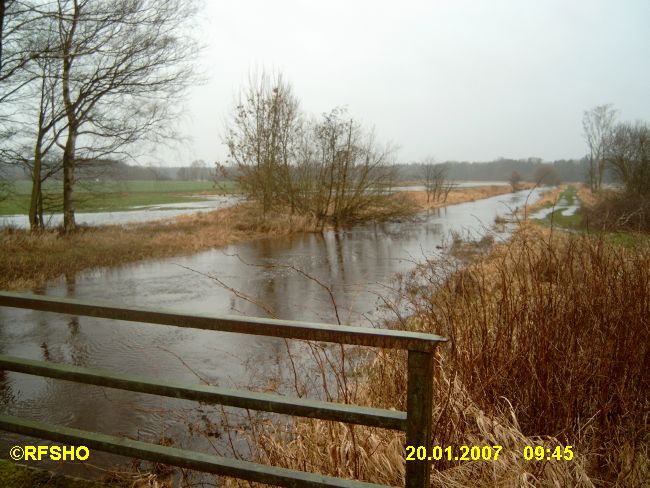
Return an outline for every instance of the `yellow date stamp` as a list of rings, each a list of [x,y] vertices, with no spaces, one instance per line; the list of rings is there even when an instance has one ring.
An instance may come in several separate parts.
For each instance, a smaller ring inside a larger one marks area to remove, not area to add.
[[[474,445],[444,446],[435,445],[428,448],[424,446],[406,446],[405,461],[497,461],[503,450],[503,446],[497,445]],[[516,452],[527,461],[570,461],[574,458],[573,445],[557,446],[553,448],[541,445],[527,445]]]

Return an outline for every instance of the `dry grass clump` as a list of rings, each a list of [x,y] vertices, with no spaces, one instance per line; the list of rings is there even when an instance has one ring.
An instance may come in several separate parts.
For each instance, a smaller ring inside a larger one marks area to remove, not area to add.
[[[510,243],[497,247],[490,256],[450,275],[450,263],[427,262],[400,282],[396,299],[387,301],[399,314],[398,326],[447,336],[451,341],[440,349],[438,374],[434,379],[433,446],[500,445],[504,448],[498,461],[435,461],[431,485],[438,487],[540,487],[575,486],[642,487],[650,479],[648,417],[650,410],[650,249],[616,247],[601,239],[559,234],[525,223]],[[386,484],[403,484],[404,468],[403,433],[314,420],[298,419],[289,427],[270,422],[257,432],[257,455],[263,463]],[[381,350],[367,363],[350,399],[353,403],[405,410],[406,391],[405,354]],[[570,461],[526,461],[522,454],[525,445],[572,446],[576,456]]]
[[[397,192],[387,197],[385,196],[379,197],[375,203],[360,211],[356,219],[352,219],[351,222],[357,222],[371,220],[396,220],[402,218],[412,217],[416,213],[422,209],[413,203],[412,199],[402,192]]]
[[[597,198],[595,194],[591,190],[588,184],[584,184],[579,185],[577,189],[577,195],[579,200],[582,205],[588,207],[593,205],[597,202]]]
[[[452,380],[446,375],[441,375],[435,383],[439,389],[432,414],[435,427],[431,445],[452,446],[503,446],[498,461],[435,462],[431,482],[432,487],[497,486],[501,487],[570,486],[590,488],[594,486],[585,472],[585,457],[580,454],[571,462],[527,462],[520,453],[525,445],[543,445],[552,449],[560,443],[552,437],[527,437],[522,434],[513,412],[506,408],[488,415],[473,402],[457,378]],[[267,464],[384,484],[392,486],[403,486],[405,469],[404,434],[386,430],[308,419],[298,419],[292,429],[279,429],[276,424],[267,424],[264,435],[258,438],[259,460]],[[388,374],[383,370],[397,358],[395,354],[379,355],[371,368],[371,376],[364,398],[390,404],[405,402],[406,377],[402,368],[396,367]],[[238,483],[231,480],[231,487]]]

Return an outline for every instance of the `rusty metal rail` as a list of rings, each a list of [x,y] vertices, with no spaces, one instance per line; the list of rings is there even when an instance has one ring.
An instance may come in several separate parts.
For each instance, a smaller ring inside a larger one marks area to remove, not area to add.
[[[190,315],[169,311],[117,306],[103,303],[6,292],[0,292],[0,306],[144,323],[236,333],[404,350],[408,351],[407,371],[408,375],[407,411],[403,412],[201,385],[189,385],[75,366],[0,355],[0,370],[10,371],[107,387],[249,409],[406,431],[406,446],[428,446],[431,438],[431,419],[433,387],[434,353],[436,346],[447,339],[434,335],[412,332],[231,316]],[[99,450],[249,480],[290,487],[369,487],[377,485],[230,459],[206,454],[32,421],[0,414],[0,429],[59,442],[84,442],[86,446]],[[422,488],[429,485],[430,462],[417,460],[406,463],[406,488]]]

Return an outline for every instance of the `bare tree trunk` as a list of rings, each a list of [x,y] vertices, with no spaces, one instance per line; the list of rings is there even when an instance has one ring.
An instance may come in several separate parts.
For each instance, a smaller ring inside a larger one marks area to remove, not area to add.
[[[41,83],[41,95],[39,111],[38,129],[34,149],[34,162],[32,170],[32,187],[29,214],[30,230],[33,232],[39,230],[42,226],[43,219],[42,214],[42,180],[41,175],[43,151],[42,145],[45,134],[44,125],[45,115],[44,111],[46,79],[44,71]]]
[[[44,229],[45,225],[44,224],[43,201],[43,196],[42,189],[38,196],[38,217],[39,225],[41,229]]]
[[[74,231],[76,227],[73,199],[74,175],[75,149],[76,136],[71,129],[67,140],[63,157],[63,169],[64,173],[63,186],[63,206],[64,228],[64,232],[67,233]]]
[[[6,4],[6,0],[0,0],[0,74],[2,71],[3,62],[2,64],[3,57],[3,44],[4,28],[4,24]]]
[[[30,227],[31,231],[37,231],[41,227],[42,215],[39,216],[39,207],[42,213],[42,198],[41,175],[42,160],[41,155],[41,143],[42,145],[41,133],[36,142],[34,153],[34,165],[32,171],[32,187],[30,203],[29,216]]]
[[[73,61],[72,50],[72,45],[80,13],[80,9],[76,0],[74,2],[74,11],[70,25],[70,29],[66,34],[63,46],[63,59],[62,88],[63,100],[68,123],[68,133],[62,160],[64,173],[63,186],[63,202],[64,232],[67,233],[74,231],[76,226],[72,196],[74,183],[74,175],[76,140],[78,128],[77,122],[77,118],[70,91],[70,75]]]

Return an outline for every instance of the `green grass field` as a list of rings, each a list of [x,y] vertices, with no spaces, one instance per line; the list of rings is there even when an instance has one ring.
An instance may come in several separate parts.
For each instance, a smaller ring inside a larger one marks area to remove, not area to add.
[[[173,203],[195,202],[206,199],[201,197],[207,193],[211,194],[236,191],[236,183],[232,182],[221,183],[216,189],[211,181],[138,181],[82,182],[77,184],[74,191],[75,209],[80,212],[121,211],[128,210],[134,207]],[[8,195],[4,200],[0,201],[0,215],[27,214],[29,207],[31,187],[31,182],[27,180],[20,180],[13,183]],[[51,212],[62,212],[62,183],[58,181],[47,181],[44,187],[44,206]]]

